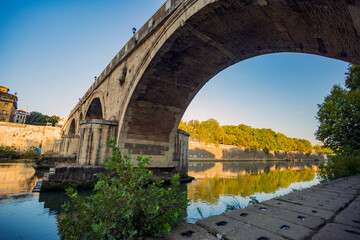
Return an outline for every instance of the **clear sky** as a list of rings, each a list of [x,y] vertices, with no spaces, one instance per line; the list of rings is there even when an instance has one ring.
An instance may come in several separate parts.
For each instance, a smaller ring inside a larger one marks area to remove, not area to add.
[[[10,93],[17,92],[19,97],[18,108],[30,111],[37,111],[49,115],[58,115],[65,118],[94,81],[94,76],[98,76],[110,61],[132,36],[132,28],[140,28],[156,11],[165,2],[163,0],[5,0],[0,0],[0,84],[10,88]],[[232,66],[220,73],[208,82],[193,100],[186,112],[183,119],[187,121],[192,119],[205,120],[209,118],[216,118],[221,125],[230,124],[236,125],[243,124],[258,128],[271,128],[288,136],[309,139],[313,144],[317,143],[314,136],[317,124],[315,117],[317,110],[317,104],[321,103],[334,84],[343,83],[347,66],[346,62],[305,54],[282,53],[261,56],[246,60]]]

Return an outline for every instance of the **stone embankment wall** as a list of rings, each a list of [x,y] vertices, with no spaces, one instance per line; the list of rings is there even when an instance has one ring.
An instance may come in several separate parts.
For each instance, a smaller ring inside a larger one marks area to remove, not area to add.
[[[92,189],[94,185],[98,179],[94,174],[102,173],[105,174],[110,174],[110,171],[100,166],[62,166],[50,169],[49,174],[45,174],[43,178],[41,187],[41,191],[52,191],[63,190],[68,187],[72,187],[80,189]]]
[[[0,145],[7,146],[13,146],[24,151],[30,147],[39,147],[40,144],[42,144],[42,153],[52,151],[53,147],[54,141],[60,139],[61,128],[57,127],[39,126],[12,123],[4,122],[0,122]]]
[[[314,153],[308,154],[301,152],[295,152],[295,151],[288,153],[280,151],[279,152],[269,151],[269,153],[264,152],[262,149],[253,150],[242,148],[236,146],[230,145],[221,145],[217,146],[211,144],[207,145],[203,143],[193,142],[189,142],[189,160],[285,160],[292,159],[313,160],[317,159],[319,160],[323,160],[327,159],[327,155]]]

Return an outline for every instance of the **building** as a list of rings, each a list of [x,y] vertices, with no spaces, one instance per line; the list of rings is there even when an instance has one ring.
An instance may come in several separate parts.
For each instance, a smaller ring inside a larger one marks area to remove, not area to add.
[[[9,89],[3,86],[0,86],[0,122],[14,122],[15,114],[17,108],[17,104],[18,98],[16,92],[14,95],[9,93]]]
[[[16,123],[25,124],[25,123],[27,112],[23,110],[17,110],[16,113],[14,122]]]
[[[65,120],[66,119],[62,118],[60,119],[59,119],[57,123],[56,122],[55,127],[61,127],[65,124]]]

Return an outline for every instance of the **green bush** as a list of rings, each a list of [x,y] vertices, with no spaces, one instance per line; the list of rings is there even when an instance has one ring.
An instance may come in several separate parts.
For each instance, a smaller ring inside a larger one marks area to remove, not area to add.
[[[354,151],[352,152],[343,152],[333,156],[330,156],[328,162],[324,164],[320,164],[318,173],[320,177],[322,182],[329,181],[339,178],[344,177],[360,174],[360,151]]]
[[[15,147],[5,146],[0,146],[0,158],[16,159],[19,158],[20,155],[19,150],[18,151]]]
[[[63,209],[64,213],[59,217],[59,234],[62,239],[142,239],[148,236],[162,236],[168,234],[173,226],[178,223],[180,214],[185,211],[188,204],[186,192],[179,193],[179,175],[177,174],[171,179],[171,185],[166,188],[162,186],[164,180],[156,180],[151,182],[152,173],[147,167],[150,161],[150,157],[137,157],[137,168],[132,164],[129,155],[122,155],[122,153],[116,146],[114,139],[111,139],[109,144],[113,151],[111,158],[106,164],[106,168],[112,170],[114,177],[108,175],[96,174],[99,179],[94,188],[96,194],[86,197],[79,196],[77,192],[72,189],[68,189],[67,193],[71,198],[72,201],[64,204]]]
[[[29,148],[23,153],[22,153],[20,157],[23,159],[29,159],[36,160],[40,159],[40,153],[39,153],[34,150],[38,149],[35,147],[31,147]]]

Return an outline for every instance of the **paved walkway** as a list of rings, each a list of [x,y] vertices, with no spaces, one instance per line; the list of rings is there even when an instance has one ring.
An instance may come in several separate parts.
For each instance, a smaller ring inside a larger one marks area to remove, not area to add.
[[[360,176],[338,179],[334,181],[312,187],[308,189],[291,193],[287,195],[250,206],[244,209],[232,211],[224,214],[210,217],[200,220],[196,224],[184,223],[173,229],[170,235],[165,237],[166,240],[191,239],[198,240],[208,239],[213,240],[225,239],[234,240],[242,239],[261,240],[290,239],[311,239],[318,240],[322,239],[331,240],[336,239],[343,240],[360,239]]]

